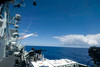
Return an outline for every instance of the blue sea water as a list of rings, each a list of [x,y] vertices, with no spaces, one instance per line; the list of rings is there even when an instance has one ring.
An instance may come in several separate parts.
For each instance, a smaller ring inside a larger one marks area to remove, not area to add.
[[[48,50],[43,52],[45,58],[52,59],[65,59],[66,58],[71,60],[76,61],[80,63],[85,64],[87,65],[87,64],[89,60],[92,60],[91,59],[88,55],[88,48],[77,48],[63,47],[53,47],[41,46],[26,46],[25,49],[26,51],[30,51],[32,47],[36,48],[34,49],[39,49]],[[90,62],[88,65],[91,66],[92,66],[92,62]]]

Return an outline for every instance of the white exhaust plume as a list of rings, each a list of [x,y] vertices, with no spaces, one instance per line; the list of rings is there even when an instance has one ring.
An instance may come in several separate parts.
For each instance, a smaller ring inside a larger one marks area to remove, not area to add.
[[[33,33],[32,34],[28,34],[18,39],[19,40],[21,40],[31,36],[33,36],[37,37],[38,35]]]

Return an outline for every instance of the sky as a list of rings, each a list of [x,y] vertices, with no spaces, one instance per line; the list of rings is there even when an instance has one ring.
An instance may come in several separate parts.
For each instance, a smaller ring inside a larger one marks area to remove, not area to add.
[[[18,8],[14,8],[12,4],[10,4],[10,11],[12,16],[13,16],[17,13],[21,15],[21,18],[19,32],[21,36],[23,36],[27,34],[35,33],[38,36],[32,36],[22,40],[21,42],[26,45],[41,46],[56,46],[73,47],[84,47],[95,46],[99,46],[100,44],[100,0],[36,0],[37,6],[33,6],[33,0],[25,0],[25,7]],[[27,29],[27,32],[24,31]],[[28,27],[29,25],[29,29]]]

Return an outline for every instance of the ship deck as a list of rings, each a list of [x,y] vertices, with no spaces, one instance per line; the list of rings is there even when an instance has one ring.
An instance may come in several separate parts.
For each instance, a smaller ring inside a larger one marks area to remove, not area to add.
[[[18,58],[13,55],[11,55],[5,58],[1,61],[0,62],[0,67],[14,67],[15,61],[15,60]]]

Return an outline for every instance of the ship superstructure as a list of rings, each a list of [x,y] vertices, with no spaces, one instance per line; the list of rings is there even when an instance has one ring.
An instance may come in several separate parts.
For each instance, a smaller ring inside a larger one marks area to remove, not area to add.
[[[14,61],[10,63],[15,63],[15,59],[17,59],[19,58],[12,55],[17,54],[19,54],[21,58],[20,57],[20,61],[23,61],[24,59],[24,53],[23,55],[24,51],[24,46],[23,46],[18,43],[17,43],[19,35],[18,30],[19,26],[18,26],[21,16],[22,15],[17,14],[16,13],[14,17],[10,16],[9,11],[9,2],[10,4],[11,0],[7,1],[5,0],[6,1],[1,0],[0,3],[0,61],[3,61],[0,63],[0,67],[4,67],[5,65],[4,64],[6,59],[5,58],[9,59],[8,60],[8,65],[9,63],[10,58],[12,60]],[[13,27],[14,28],[10,28],[11,24]],[[22,50],[22,54],[21,52]],[[12,0],[13,1],[15,0]]]

